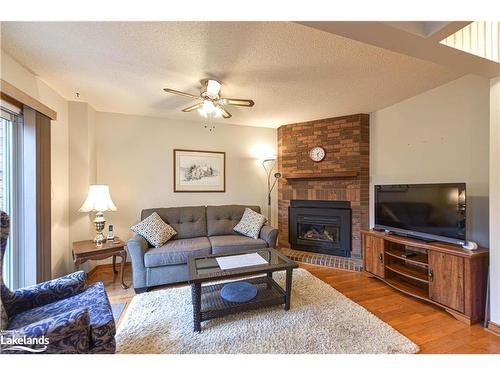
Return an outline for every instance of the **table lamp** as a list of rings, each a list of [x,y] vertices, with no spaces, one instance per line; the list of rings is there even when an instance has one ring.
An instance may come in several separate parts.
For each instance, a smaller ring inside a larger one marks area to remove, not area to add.
[[[96,228],[96,235],[94,239],[94,242],[101,245],[105,239],[103,232],[105,225],[104,211],[116,211],[117,209],[112,200],[110,194],[108,185],[90,185],[87,197],[85,201],[79,210],[79,212],[88,212],[95,211],[96,215],[94,221]]]

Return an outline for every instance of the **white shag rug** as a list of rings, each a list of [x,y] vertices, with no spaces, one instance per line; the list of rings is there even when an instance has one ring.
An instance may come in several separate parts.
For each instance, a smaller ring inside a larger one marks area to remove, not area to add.
[[[295,269],[293,273],[293,281],[291,309],[286,312],[282,306],[261,309],[203,322],[201,334],[193,332],[191,293],[189,286],[154,291],[138,295],[133,298],[120,325],[116,336],[118,353],[144,354],[151,353],[176,354],[216,353],[223,354],[257,353],[270,354],[345,353],[416,353],[420,348],[414,343],[368,311],[314,276],[304,269]],[[285,277],[284,272],[274,273],[275,280],[283,287]]]

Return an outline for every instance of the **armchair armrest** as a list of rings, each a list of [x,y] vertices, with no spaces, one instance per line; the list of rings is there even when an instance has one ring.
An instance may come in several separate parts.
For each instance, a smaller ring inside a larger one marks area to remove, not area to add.
[[[127,245],[127,249],[131,258],[132,265],[133,279],[133,285],[135,289],[138,289],[147,287],[146,276],[146,269],[144,261],[144,256],[145,252],[149,249],[149,245],[145,238],[139,235],[135,234],[132,238],[128,240]]]
[[[265,240],[268,245],[268,247],[272,248],[276,247],[278,232],[278,230],[270,226],[266,225],[264,225],[261,229],[259,237],[264,240]]]
[[[3,332],[3,342],[7,344],[0,345],[0,352],[5,354],[26,353],[53,353],[57,354],[78,353],[85,353],[89,352],[90,342],[90,326],[88,308],[78,308],[73,310],[67,311],[25,326],[13,328]],[[10,345],[13,339],[22,340],[23,337],[37,339],[36,343],[29,344],[17,341]],[[27,346],[28,350],[22,348]]]
[[[24,311],[70,297],[85,290],[86,275],[84,271],[79,271],[56,279],[16,290],[3,297],[3,300],[8,316],[12,316]]]

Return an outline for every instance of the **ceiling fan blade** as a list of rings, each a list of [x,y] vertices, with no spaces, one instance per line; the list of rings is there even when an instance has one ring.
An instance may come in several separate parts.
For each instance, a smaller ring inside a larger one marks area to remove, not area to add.
[[[221,109],[223,118],[228,119],[226,118],[231,118],[232,116],[231,114],[222,107],[219,108]]]
[[[217,81],[209,79],[207,83],[207,88],[206,90],[207,96],[213,99],[217,98],[218,97],[221,86],[221,84]]]
[[[174,94],[191,98],[198,99],[199,97],[199,95],[189,94],[191,93],[182,92],[177,90],[166,88],[162,89],[166,92],[173,94]]]
[[[221,99],[224,105],[233,105],[238,106],[253,107],[255,103],[254,102],[253,100],[245,99],[224,98],[223,98]]]
[[[183,112],[191,112],[197,109],[202,107],[203,103],[197,103],[193,105],[186,108],[182,109]]]

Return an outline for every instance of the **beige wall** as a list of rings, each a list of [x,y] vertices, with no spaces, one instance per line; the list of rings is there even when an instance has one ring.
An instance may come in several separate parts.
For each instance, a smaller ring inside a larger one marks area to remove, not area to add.
[[[259,154],[276,153],[276,130],[272,129],[230,125],[226,123],[217,125],[214,134],[203,127],[201,117],[186,115],[196,121],[185,121],[97,112],[96,117],[97,177],[97,183],[109,185],[112,198],[119,211],[106,213],[108,224],[115,224],[115,234],[125,239],[132,235],[128,228],[139,220],[141,208],[194,205],[251,204],[260,205],[265,213],[266,201],[266,183],[264,171],[258,160]],[[226,193],[173,193],[173,148],[221,151],[226,152]],[[272,200],[276,204],[276,194]]]
[[[201,121],[182,121],[96,112],[86,103],[67,101],[32,73],[2,51],[1,56],[1,77],[57,112],[58,120],[52,122],[51,132],[52,180],[52,276],[56,277],[72,271],[71,246],[72,241],[90,238],[94,235],[91,215],[76,212],[85,198],[89,183],[109,184],[118,212],[105,214],[109,223],[115,224],[115,233],[126,239],[130,234],[129,227],[138,220],[141,209],[146,207],[236,203],[261,205],[265,213],[266,201],[266,182],[264,172],[259,161],[259,155],[276,154],[276,131],[272,129],[238,126],[225,123],[217,125],[215,132],[211,133],[203,127]],[[173,193],[172,176],[172,148],[187,148],[226,151],[227,193]],[[273,221],[276,222],[276,194],[273,200]]]
[[[95,235],[94,233],[90,215],[85,213],[78,212],[87,195],[89,185],[95,183],[96,177],[95,135],[95,111],[89,104],[82,102],[75,102],[71,101],[69,104],[69,122],[71,125],[69,131],[69,236],[70,242],[83,240],[91,238]]]
[[[52,234],[53,238],[52,271],[54,277],[72,271],[70,240],[82,239],[93,234],[89,215],[77,213],[90,182],[109,184],[118,211],[106,214],[109,223],[115,224],[115,233],[126,239],[130,234],[129,227],[139,219],[140,210],[146,207],[236,203],[266,205],[265,177],[257,154],[276,152],[276,133],[274,129],[245,127],[225,124],[217,125],[214,135],[203,128],[200,121],[182,121],[96,112],[85,103],[70,104],[42,81],[2,51],[1,56],[1,77],[58,112],[58,120],[52,123]],[[488,245],[488,186],[490,182],[492,191],[491,210],[491,226],[499,221],[500,200],[498,164],[500,138],[499,109],[493,109],[490,123],[489,107],[490,81],[476,76],[467,76],[371,114],[371,203],[373,199],[373,184],[464,181],[468,186],[471,237],[484,245]],[[172,148],[184,148],[227,151],[227,193],[172,193]],[[500,285],[500,258],[492,251],[492,320],[500,323],[500,292],[494,285]],[[492,103],[499,103],[499,79],[491,82]],[[492,227],[491,236],[492,250],[500,245],[497,229]],[[491,132],[491,173],[489,169],[489,128]],[[81,125],[70,132],[69,122]],[[276,223],[276,206],[272,220]],[[370,218],[373,224],[373,202]]]
[[[491,321],[500,324],[500,232],[499,228],[500,218],[500,77],[490,80],[490,299]]]
[[[57,112],[57,121],[53,121],[51,125],[51,162],[52,184],[52,273],[54,277],[67,273],[71,269],[71,253],[69,245],[69,226],[68,218],[69,190],[68,167],[69,158],[68,135],[68,105],[67,101],[31,72],[22,66],[2,50],[1,55],[1,78],[25,92]]]
[[[468,199],[468,239],[476,241],[485,247],[489,244],[488,212],[489,166],[489,80],[473,75],[469,75],[371,114],[370,155],[370,221],[373,226],[373,185],[378,184],[440,182],[466,182]]]

